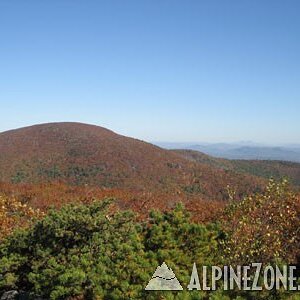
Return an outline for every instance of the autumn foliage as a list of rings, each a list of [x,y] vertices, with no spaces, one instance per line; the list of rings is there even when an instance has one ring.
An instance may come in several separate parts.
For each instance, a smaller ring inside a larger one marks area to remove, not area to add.
[[[78,186],[72,186],[59,182],[52,182],[36,184],[20,184],[0,183],[0,191],[8,198],[13,198],[22,203],[25,203],[31,207],[45,211],[52,207],[59,208],[69,203],[80,203],[87,204],[92,203],[95,199],[112,198],[116,199],[116,204],[121,210],[129,209],[135,212],[142,218],[146,217],[151,209],[157,209],[163,211],[167,211],[172,209],[179,202],[183,203],[187,209],[192,213],[192,218],[198,222],[208,222],[217,219],[225,206],[225,202],[219,201],[207,200],[198,195],[180,195],[169,193],[130,190],[122,189],[113,189],[101,188],[93,186],[84,185]]]
[[[238,264],[248,264],[252,262],[257,262],[268,263],[280,260],[291,263],[295,263],[300,253],[299,249],[300,243],[300,198],[294,193],[286,180],[277,183],[273,180],[271,180],[263,193],[259,193],[245,197],[242,201],[236,201],[232,200],[231,204],[227,207],[223,215],[222,223],[226,234],[226,238],[223,243],[224,259],[231,263]]]
[[[284,263],[296,263],[299,256],[300,200],[285,180],[278,183],[271,180],[263,192],[250,195],[240,201],[236,201],[233,189],[227,188],[231,201],[227,207],[194,199],[183,199],[185,205],[176,205],[173,200],[150,194],[127,194],[123,191],[90,189],[89,187],[71,187],[64,185],[23,186],[18,190],[6,185],[1,198],[1,229],[0,260],[0,292],[12,289],[25,291],[29,297],[41,296],[47,299],[161,299],[179,299],[176,294],[145,293],[144,288],[155,267],[165,261],[175,270],[180,281],[186,285],[189,281],[190,269],[194,261],[200,265],[248,264],[254,262],[261,262],[265,264]],[[218,290],[209,296],[207,293],[195,294],[185,291],[180,295],[185,299],[199,299],[199,296],[214,299],[250,299],[247,294],[236,291],[229,292]],[[57,209],[51,209],[44,203],[45,216],[36,206],[39,199],[50,199]],[[253,294],[251,299],[274,299],[271,291]],[[292,299],[290,294],[279,292],[275,299]],[[113,200],[103,200],[109,193],[118,197]],[[156,205],[156,210],[152,209],[151,205]],[[137,213],[129,212],[128,207]]]
[[[34,209],[26,204],[23,204],[14,197],[9,197],[0,195],[0,240],[11,233],[14,229],[27,226],[35,217],[40,217],[44,214],[38,209]]]
[[[67,122],[65,123],[51,123],[32,126],[0,133],[0,181],[8,183],[29,184],[62,183],[68,185],[97,187],[103,189],[118,189],[142,193],[147,192],[172,195],[176,197],[196,197],[207,200],[227,200],[225,186],[229,185],[234,186],[241,197],[262,187],[264,183],[263,179],[247,174],[224,169],[199,162],[192,161],[176,153],[139,140],[119,135],[102,127],[78,123]]]

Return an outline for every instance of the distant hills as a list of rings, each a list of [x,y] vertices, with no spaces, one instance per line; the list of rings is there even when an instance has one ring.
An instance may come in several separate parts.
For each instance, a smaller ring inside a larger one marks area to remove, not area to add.
[[[221,169],[234,171],[240,173],[249,174],[267,179],[272,178],[279,180],[282,178],[288,178],[293,185],[300,187],[300,163],[288,162],[289,161],[255,160],[232,160],[213,157],[197,151],[191,150],[172,150],[183,157],[192,161],[203,163],[210,165],[216,168],[221,168]]]
[[[293,145],[273,147],[271,146],[265,146],[248,142],[241,143],[237,143],[229,144],[225,143],[207,144],[201,144],[173,143],[156,143],[160,146],[167,149],[186,149],[199,151],[212,156],[217,157],[229,159],[236,159],[259,160],[276,160],[296,162],[300,162],[300,145]]]
[[[119,135],[107,129],[97,126],[79,123],[66,122],[36,125],[0,133],[0,182],[25,183],[61,182],[73,185],[83,185],[96,186],[105,189],[114,188],[132,191],[158,192],[172,195],[181,195],[187,197],[199,197],[212,200],[223,200],[227,198],[226,186],[229,185],[237,189],[240,196],[261,188],[264,184],[265,180],[253,175],[231,169],[226,169],[203,162],[190,160],[173,151],[166,150],[143,141]]]

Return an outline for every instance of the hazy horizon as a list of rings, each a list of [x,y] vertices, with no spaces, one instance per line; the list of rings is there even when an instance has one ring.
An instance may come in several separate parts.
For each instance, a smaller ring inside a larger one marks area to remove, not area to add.
[[[300,143],[281,143],[275,144],[277,143],[266,143],[251,141],[212,141],[208,142],[199,140],[201,141],[182,141],[178,142],[166,141],[152,141],[153,144],[172,144],[177,145],[175,144],[181,145],[179,144],[192,146],[195,145],[215,145],[219,144],[230,145],[244,146],[265,147],[300,147]]]
[[[300,143],[274,143],[260,142],[248,140],[233,140],[229,141],[219,140],[213,140],[207,141],[203,140],[187,141],[157,140],[150,140],[140,139],[155,145],[166,146],[169,144],[170,146],[174,145],[174,147],[177,145],[187,146],[200,145],[215,145],[219,144],[230,145],[244,146],[265,147],[300,147]],[[19,127],[6,129],[0,132],[1,133],[12,130],[16,130],[25,127],[29,127],[37,125],[52,123],[84,123],[77,121],[53,121],[49,122],[45,122],[34,124],[29,124]],[[98,126],[111,130],[118,134],[122,133],[115,131],[110,128],[105,127],[100,124],[96,124],[86,123],[86,124]],[[128,134],[122,134],[122,135],[133,138],[139,138]]]

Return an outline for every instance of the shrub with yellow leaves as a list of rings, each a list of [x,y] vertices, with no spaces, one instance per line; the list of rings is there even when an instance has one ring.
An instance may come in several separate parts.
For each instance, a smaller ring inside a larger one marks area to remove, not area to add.
[[[26,204],[23,204],[19,201],[12,197],[8,197],[0,194],[0,240],[10,234],[14,229],[26,226],[30,223],[30,221],[37,217],[40,217],[44,215],[39,209],[34,209]]]
[[[264,192],[245,197],[242,201],[235,201],[232,199],[231,203],[225,211],[223,219],[223,225],[225,236],[222,242],[222,246],[224,251],[224,259],[232,264],[248,264],[252,262],[270,263],[276,261],[284,261],[290,263],[295,262],[299,256],[300,230],[300,200],[290,187],[287,180],[285,179],[278,183],[271,179]]]

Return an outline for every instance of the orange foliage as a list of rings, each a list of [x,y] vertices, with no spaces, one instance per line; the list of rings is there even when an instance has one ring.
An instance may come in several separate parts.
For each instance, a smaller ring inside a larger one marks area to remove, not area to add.
[[[11,233],[14,229],[26,226],[30,221],[34,217],[39,217],[44,214],[38,209],[34,209],[26,204],[23,204],[19,201],[12,197],[8,197],[0,194],[0,241],[4,237]]]
[[[217,218],[225,205],[225,202],[205,200],[195,195],[186,196],[185,194],[144,192],[131,190],[119,189],[104,189],[88,186],[71,186],[61,183],[25,184],[20,184],[0,183],[0,191],[8,197],[16,199],[19,203],[27,204],[34,208],[44,211],[53,206],[58,208],[67,203],[89,203],[97,199],[101,200],[108,197],[112,197],[116,199],[116,205],[121,209],[130,209],[137,213],[142,218],[146,217],[151,209],[156,209],[164,211],[172,209],[176,203],[181,202],[186,206],[187,210],[191,212],[194,220],[198,222],[206,222]]]

